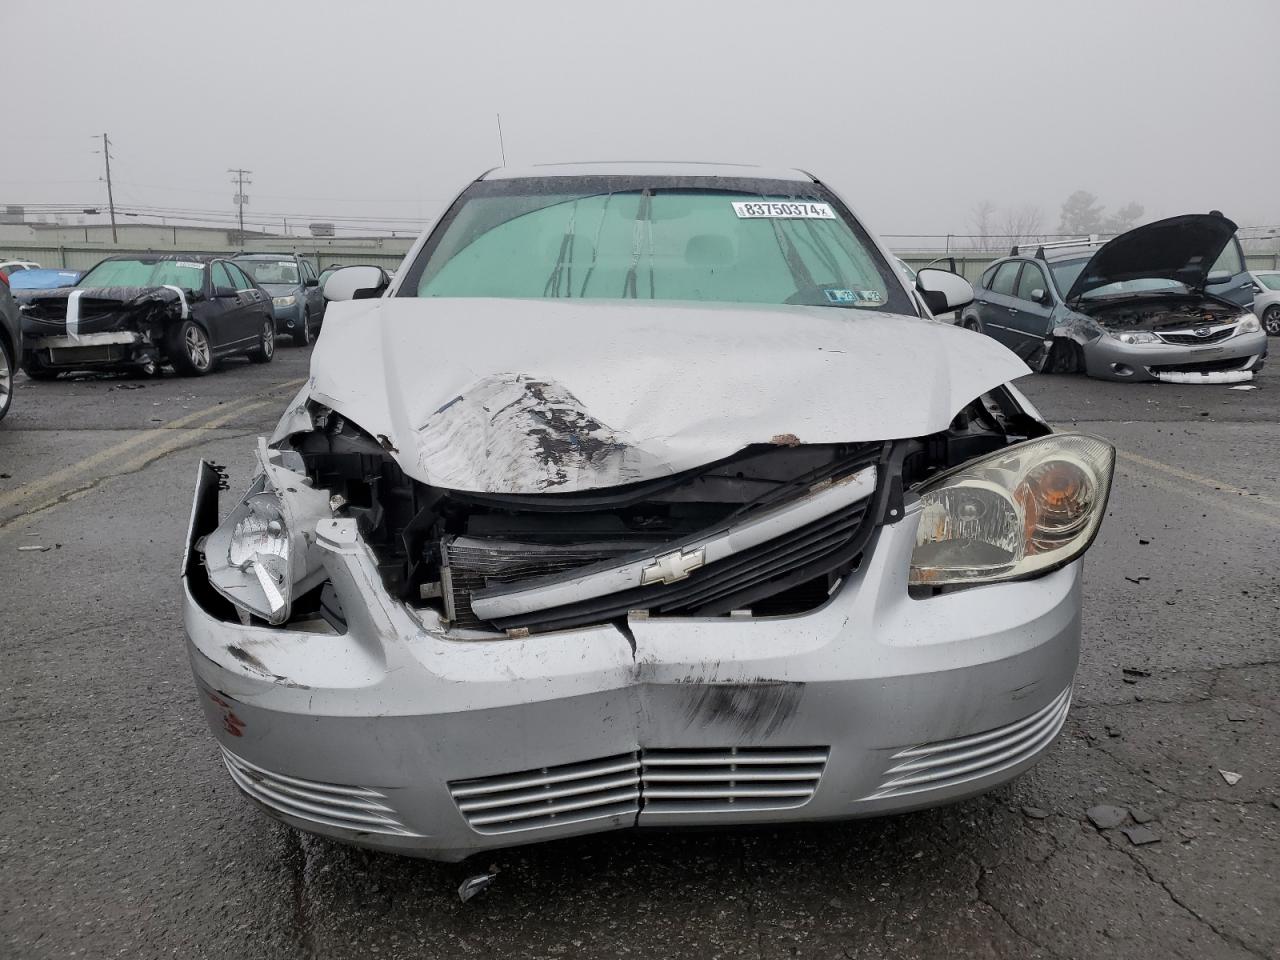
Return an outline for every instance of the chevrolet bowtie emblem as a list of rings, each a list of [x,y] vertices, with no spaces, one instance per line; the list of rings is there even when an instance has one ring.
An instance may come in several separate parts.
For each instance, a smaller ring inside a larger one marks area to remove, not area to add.
[[[649,585],[657,583],[670,584],[687,578],[692,571],[705,565],[705,548],[698,548],[687,553],[678,550],[656,558],[654,563],[642,569],[642,585]]]

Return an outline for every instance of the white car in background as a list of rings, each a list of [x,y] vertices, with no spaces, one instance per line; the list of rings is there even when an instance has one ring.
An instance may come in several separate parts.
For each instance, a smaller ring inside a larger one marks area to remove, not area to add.
[[[1268,336],[1280,336],[1280,270],[1252,271],[1251,275],[1255,286],[1255,295],[1252,306],[1254,312]]]

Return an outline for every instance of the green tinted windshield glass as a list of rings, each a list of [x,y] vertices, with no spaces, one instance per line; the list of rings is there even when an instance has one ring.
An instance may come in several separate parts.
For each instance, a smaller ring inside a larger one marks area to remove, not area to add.
[[[296,262],[290,261],[237,260],[237,264],[247,271],[257,282],[264,284],[299,284],[299,270]]]
[[[119,259],[106,261],[97,265],[78,282],[78,288],[175,286],[190,292],[200,292],[203,288],[204,264],[196,261]]]
[[[521,189],[521,181],[509,181],[495,195],[465,195],[426,256],[409,274],[408,296],[452,297],[645,299],[770,304],[799,304],[886,309],[894,297],[903,313],[905,294],[876,249],[824,198],[693,188],[570,190],[538,180],[539,189]]]
[[[1050,271],[1061,296],[1065,297],[1087,263],[1089,258],[1078,259],[1054,262],[1050,264]]]

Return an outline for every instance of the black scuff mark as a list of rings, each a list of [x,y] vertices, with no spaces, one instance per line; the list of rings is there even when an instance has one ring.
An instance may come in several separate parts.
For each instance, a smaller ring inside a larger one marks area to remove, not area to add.
[[[728,727],[740,739],[768,737],[782,729],[796,713],[803,695],[805,684],[801,682],[758,679],[739,682],[692,682],[688,683],[689,695],[685,708],[685,720],[690,726],[707,727]]]
[[[376,438],[381,447],[386,451],[390,453],[395,454],[399,452],[398,448],[393,443],[387,435],[383,434],[378,434]]]
[[[616,437],[612,430],[586,412],[579,401],[567,390],[544,381],[522,378],[525,392],[533,402],[525,410],[531,422],[527,432],[536,445],[535,456],[552,471],[552,483],[563,483],[568,477],[566,466],[581,464],[593,465],[626,448]]]

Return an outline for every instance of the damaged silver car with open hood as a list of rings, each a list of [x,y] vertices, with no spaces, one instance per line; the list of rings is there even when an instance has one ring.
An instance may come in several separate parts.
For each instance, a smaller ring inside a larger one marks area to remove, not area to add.
[[[234,784],[267,813],[297,828],[363,846],[452,861],[494,847],[625,827],[740,824],[858,817],[936,805],[983,792],[1025,771],[1052,742],[1067,716],[1081,637],[1081,561],[1105,514],[1115,451],[1096,437],[1055,433],[1010,383],[1028,368],[1001,344],[931,318],[966,304],[973,290],[956,274],[924,268],[912,286],[836,193],[806,173],[696,164],[605,164],[493,171],[468,186],[419,240],[390,284],[378,268],[346,267],[325,281],[330,306],[306,384],[257,454],[257,475],[244,497],[219,505],[226,474],[201,464],[184,564],[185,624],[200,701]]]

